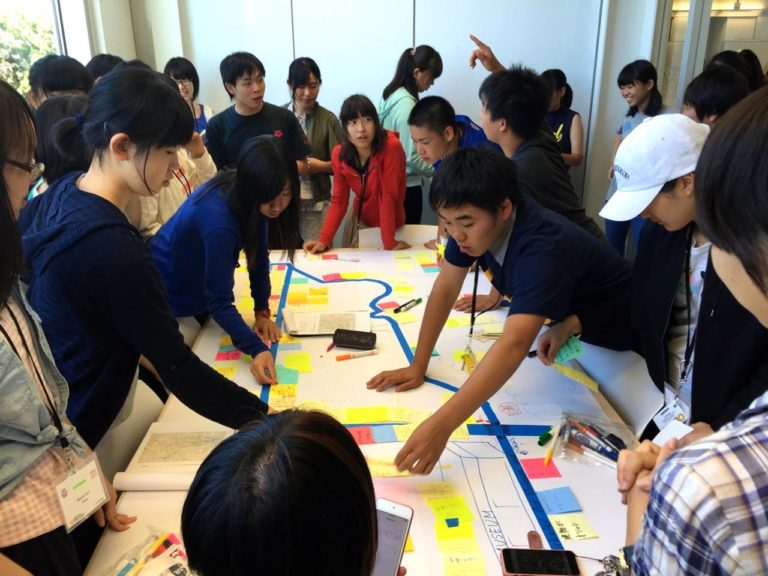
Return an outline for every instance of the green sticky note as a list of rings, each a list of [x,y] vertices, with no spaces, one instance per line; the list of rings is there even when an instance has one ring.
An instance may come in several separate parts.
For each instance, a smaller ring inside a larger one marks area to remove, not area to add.
[[[559,350],[556,356],[555,361],[559,363],[564,363],[570,360],[578,358],[585,354],[585,349],[580,339],[573,336],[571,336]]]
[[[277,380],[279,384],[298,384],[299,370],[290,368],[279,364],[275,366]]]

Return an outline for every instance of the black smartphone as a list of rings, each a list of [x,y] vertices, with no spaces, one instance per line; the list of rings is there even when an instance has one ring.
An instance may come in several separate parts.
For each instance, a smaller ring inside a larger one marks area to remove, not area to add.
[[[545,550],[513,549],[507,548],[502,550],[501,555],[504,576],[579,576],[580,574],[575,554],[571,551]]]

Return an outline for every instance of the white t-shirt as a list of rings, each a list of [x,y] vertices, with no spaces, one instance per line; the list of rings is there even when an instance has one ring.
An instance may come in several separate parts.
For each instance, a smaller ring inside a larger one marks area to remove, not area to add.
[[[690,414],[692,379],[691,371],[694,355],[691,353],[688,377],[682,388],[680,387],[681,373],[687,342],[692,339],[696,330],[704,282],[704,275],[708,264],[711,242],[698,246],[692,241],[689,270],[682,273],[674,299],[669,328],[667,332],[667,352],[668,360],[665,399],[667,404],[677,398],[688,418]],[[687,311],[686,294],[686,283],[688,283],[690,294],[690,319]]]

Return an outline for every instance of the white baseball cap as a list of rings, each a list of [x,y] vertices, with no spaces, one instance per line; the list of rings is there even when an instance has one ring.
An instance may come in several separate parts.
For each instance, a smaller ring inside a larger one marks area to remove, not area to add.
[[[645,120],[632,131],[619,146],[614,163],[614,176],[618,189],[599,213],[605,219],[616,221],[626,221],[638,216],[653,200],[665,183],[690,173],[694,172],[701,151],[709,131],[709,125],[698,123],[681,114],[663,114]]]

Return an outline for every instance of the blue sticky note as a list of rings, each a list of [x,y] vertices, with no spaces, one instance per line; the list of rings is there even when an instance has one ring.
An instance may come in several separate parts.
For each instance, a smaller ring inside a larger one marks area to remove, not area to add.
[[[436,357],[439,356],[439,352],[435,349],[433,349],[431,355],[432,357]],[[411,351],[414,355],[416,351],[416,346],[410,346]]]
[[[302,348],[301,342],[286,342],[284,343],[278,343],[278,347],[280,351],[300,351]]]
[[[422,268],[425,273],[439,273],[440,271],[440,267],[436,266],[424,266]]]
[[[372,429],[373,438],[375,443],[392,443],[398,441],[393,425],[380,425],[378,426],[373,426]]]
[[[291,369],[279,364],[275,365],[277,380],[279,384],[298,384],[299,371],[295,369]]]
[[[446,518],[445,521],[448,528],[455,528],[459,526],[459,519],[457,518]]]
[[[538,497],[547,515],[570,513],[581,511],[581,507],[572,491],[569,487],[561,487],[537,492]]]

